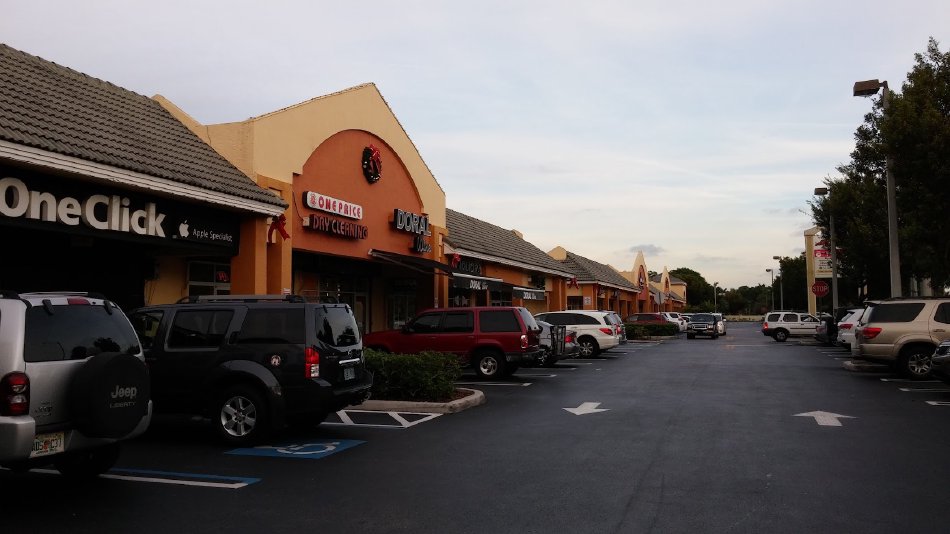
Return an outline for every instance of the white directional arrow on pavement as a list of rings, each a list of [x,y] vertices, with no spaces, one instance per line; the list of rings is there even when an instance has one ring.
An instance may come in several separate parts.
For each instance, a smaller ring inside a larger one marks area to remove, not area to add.
[[[608,411],[610,409],[602,409],[596,408],[602,403],[590,402],[585,402],[574,408],[563,408],[567,411],[572,413],[576,415],[582,415],[600,412]]]
[[[806,417],[813,417],[818,425],[823,426],[843,426],[839,420],[839,419],[846,418],[855,418],[855,417],[820,411],[814,411],[805,413],[795,414],[795,416]]]

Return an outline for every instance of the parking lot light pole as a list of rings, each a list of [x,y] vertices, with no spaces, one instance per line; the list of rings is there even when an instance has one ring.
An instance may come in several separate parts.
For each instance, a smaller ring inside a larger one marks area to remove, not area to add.
[[[838,307],[838,284],[837,263],[833,212],[830,200],[830,192],[828,188],[822,187],[813,189],[816,196],[823,196],[828,195],[829,231],[829,244],[831,251],[832,275],[831,289],[832,293],[832,316],[836,315]]]
[[[779,267],[780,289],[780,309],[784,310],[785,309],[784,305],[784,301],[783,276],[781,262],[781,256],[773,256],[773,260],[779,260]]]
[[[766,268],[766,272],[770,273],[771,277],[770,292],[770,303],[771,309],[775,310],[774,301],[774,270],[770,268]]]
[[[891,297],[898,297],[902,295],[900,268],[895,181],[892,170],[892,159],[889,153],[885,153],[885,167],[888,229],[889,258]],[[890,95],[887,81],[873,80],[855,82],[853,89],[853,96],[871,96],[877,93],[879,88],[883,88],[882,95],[882,110],[886,116]]]
[[[717,295],[718,297],[718,282],[714,282],[713,286],[714,292],[714,312],[718,312]]]

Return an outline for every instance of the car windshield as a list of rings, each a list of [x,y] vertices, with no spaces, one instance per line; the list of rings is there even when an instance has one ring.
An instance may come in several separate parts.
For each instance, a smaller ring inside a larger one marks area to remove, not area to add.
[[[691,321],[692,323],[703,322],[715,322],[715,317],[710,314],[697,314],[692,316]]]

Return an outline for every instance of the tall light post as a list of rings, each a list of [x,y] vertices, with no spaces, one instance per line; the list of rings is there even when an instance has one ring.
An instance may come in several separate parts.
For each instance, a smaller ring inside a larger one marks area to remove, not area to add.
[[[892,298],[902,296],[899,251],[896,198],[896,188],[892,168],[892,160],[888,152],[885,156],[885,165],[888,229],[890,280]],[[888,108],[890,94],[887,81],[880,82],[876,79],[856,82],[853,88],[853,96],[871,96],[877,93],[879,88],[883,88],[882,97],[882,109],[885,114]]]
[[[783,310],[785,309],[784,304],[784,292],[783,285],[784,279],[782,271],[782,267],[780,262],[781,260],[781,256],[773,256],[772,259],[779,261],[779,267],[780,289],[780,309]]]
[[[718,312],[717,295],[718,297],[718,282],[714,282],[713,286],[714,292],[714,312]]]
[[[770,273],[771,277],[770,292],[770,298],[771,302],[770,303],[771,309],[775,310],[774,301],[774,270],[770,268],[766,268],[766,272]]]
[[[837,314],[838,304],[838,284],[837,263],[835,237],[834,221],[829,189],[824,187],[814,188],[814,194],[817,196],[823,196],[828,195],[829,231],[829,236],[831,253],[832,273],[831,292],[832,290],[832,315]]]

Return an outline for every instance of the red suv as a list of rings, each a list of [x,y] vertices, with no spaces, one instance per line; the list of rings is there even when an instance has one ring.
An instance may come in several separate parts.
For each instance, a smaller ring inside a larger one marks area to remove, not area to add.
[[[395,353],[417,353],[425,351],[434,351],[457,354],[463,365],[472,365],[480,377],[489,378],[511,375],[520,365],[532,363],[540,353],[539,336],[541,328],[528,310],[522,307],[496,306],[429,309],[419,314],[401,329],[366,334],[362,340],[366,348]]]

